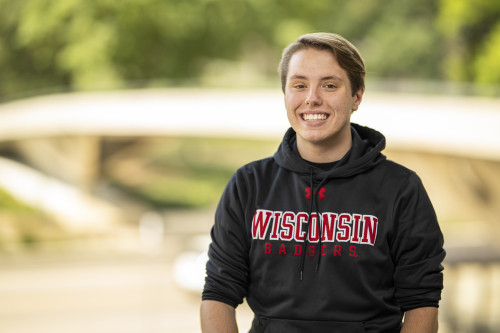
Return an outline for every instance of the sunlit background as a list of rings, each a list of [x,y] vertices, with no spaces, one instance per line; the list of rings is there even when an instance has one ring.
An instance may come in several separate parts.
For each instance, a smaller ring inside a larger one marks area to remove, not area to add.
[[[353,115],[353,121],[381,130],[388,138],[386,156],[415,170],[421,176],[437,211],[446,242],[445,285],[440,311],[440,332],[500,332],[500,0],[366,0],[362,1],[286,0],[0,0],[0,332],[13,333],[77,333],[200,332],[198,314],[208,236],[215,208],[226,182],[240,165],[275,153],[287,125],[276,67],[283,48],[301,34],[318,31],[337,32],[357,45],[367,64],[367,88],[361,108]],[[237,311],[240,331],[247,332],[252,315],[245,303]]]

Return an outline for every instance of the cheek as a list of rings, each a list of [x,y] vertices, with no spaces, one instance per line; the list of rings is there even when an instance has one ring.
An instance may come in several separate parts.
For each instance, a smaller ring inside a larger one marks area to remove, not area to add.
[[[294,123],[296,121],[295,119],[296,111],[295,113],[295,108],[292,107],[286,103],[285,102],[285,106],[287,117],[290,123]]]
[[[300,95],[296,94],[287,94],[285,97],[285,106],[288,112],[292,112],[302,104]]]
[[[337,98],[330,100],[330,105],[337,113],[344,114],[350,114],[354,105],[352,99],[351,99],[347,96],[341,96],[344,98]]]
[[[297,112],[296,111],[297,107],[295,102],[292,100],[288,98],[285,98],[285,107],[288,121],[292,126],[292,128],[297,121],[296,116]]]

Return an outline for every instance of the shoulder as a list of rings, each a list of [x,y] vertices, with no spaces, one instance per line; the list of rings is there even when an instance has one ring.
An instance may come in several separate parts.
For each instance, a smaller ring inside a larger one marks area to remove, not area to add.
[[[272,156],[264,159],[257,160],[244,165],[238,169],[230,180],[230,184],[240,189],[241,191],[252,192],[258,189],[264,188],[268,185],[274,183],[281,168]]]
[[[413,170],[407,167],[393,161],[387,160],[380,166],[385,169],[385,177],[384,177],[386,185],[388,185],[394,190],[393,194],[395,195],[394,199],[401,204],[407,203],[412,204],[418,203],[424,205],[428,208],[432,207],[427,191],[420,176]],[[425,207],[421,207],[423,211]]]
[[[222,203],[227,202],[240,202],[242,206],[248,207],[253,202],[253,198],[257,190],[265,185],[271,178],[272,170],[276,164],[273,158],[269,157],[251,162],[238,168],[228,182],[222,196],[221,201]]]
[[[416,177],[418,178],[416,172],[401,164],[396,162],[389,159],[385,159],[379,166],[379,170],[389,175],[393,178],[404,180],[408,180],[409,178]]]
[[[243,175],[247,177],[265,175],[278,166],[273,157],[269,157],[254,161],[253,161],[240,167],[236,172],[236,175]]]
[[[229,186],[237,186],[235,187],[247,186],[251,183],[255,183],[256,178],[258,180],[268,176],[277,165],[272,157],[268,157],[262,159],[253,161],[246,164],[238,168],[231,178],[228,183]]]
[[[389,188],[399,193],[406,190],[416,190],[418,191],[424,187],[421,179],[415,171],[401,164],[391,160],[386,159],[375,168],[374,169],[372,174],[373,180],[379,183],[379,185],[387,189]]]

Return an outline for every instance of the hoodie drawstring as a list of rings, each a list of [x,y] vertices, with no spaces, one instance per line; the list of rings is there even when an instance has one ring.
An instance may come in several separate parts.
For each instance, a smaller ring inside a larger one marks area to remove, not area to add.
[[[316,264],[315,272],[317,273],[318,271],[321,260],[322,254],[321,256],[322,246],[322,229],[323,231],[322,225],[323,227],[322,220],[322,216],[319,211],[319,204],[317,200],[315,202],[317,218],[317,233],[319,236],[319,241],[318,252],[319,252]],[[321,185],[322,184],[318,185],[321,186]]]
[[[308,217],[308,225],[306,230],[304,247],[301,260],[300,269],[300,280],[303,281],[303,275],[305,263],[306,254],[309,243],[309,230],[311,226],[311,222],[313,210],[315,207],[317,216],[316,233],[319,237],[319,251],[318,257],[316,263],[315,272],[319,272],[318,271],[321,260],[322,234],[322,217],[319,211],[319,204],[315,194],[319,192],[320,187],[326,182],[327,178],[326,176],[317,186],[315,190],[314,187],[313,181],[314,175],[314,170],[315,169],[311,168],[310,173],[310,180],[311,200]]]
[[[302,254],[301,262],[300,267],[300,279],[302,282],[303,278],[303,274],[307,249],[309,241],[308,242],[309,234],[309,230],[311,223],[311,217],[313,209],[315,198],[313,188],[313,168],[311,168],[310,175],[310,188],[311,192],[310,196],[311,200],[308,218],[308,225],[306,230],[304,248]]]

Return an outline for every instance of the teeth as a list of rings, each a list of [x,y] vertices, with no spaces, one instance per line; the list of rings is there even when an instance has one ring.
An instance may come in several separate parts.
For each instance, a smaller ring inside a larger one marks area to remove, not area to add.
[[[303,119],[307,121],[312,121],[325,120],[327,119],[327,115],[325,114],[303,114]]]

